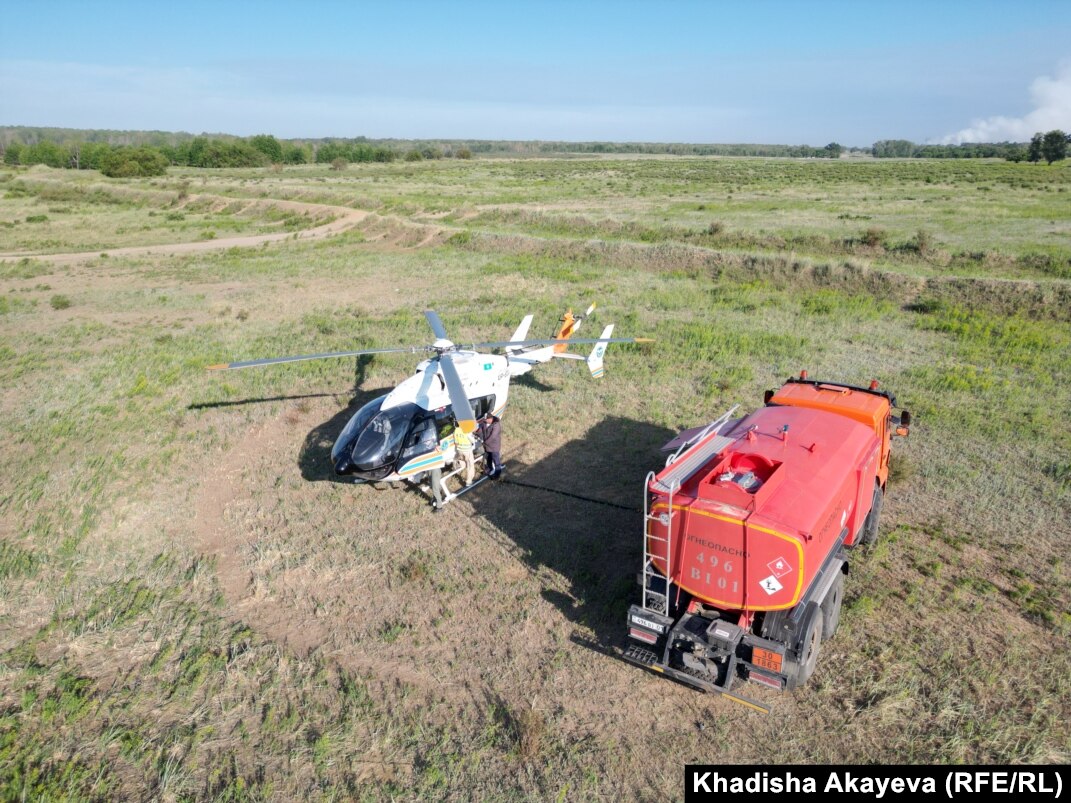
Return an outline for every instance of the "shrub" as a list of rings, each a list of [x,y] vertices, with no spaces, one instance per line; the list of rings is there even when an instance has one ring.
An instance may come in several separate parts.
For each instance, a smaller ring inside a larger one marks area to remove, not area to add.
[[[269,158],[262,152],[246,141],[237,141],[229,142],[213,140],[198,143],[199,137],[191,142],[190,164],[194,166],[214,168],[261,167],[266,166],[269,162]]]
[[[465,159],[467,160],[472,158],[472,152],[467,148],[459,148],[455,155],[456,159]]]
[[[413,162],[422,161],[424,158],[423,154],[418,150],[414,149],[409,151],[405,155],[405,161],[409,162]]]
[[[58,310],[66,309],[71,306],[71,302],[69,298],[63,295],[56,294],[52,296],[50,300],[50,305],[53,309]]]
[[[66,148],[47,140],[44,140],[26,148],[20,153],[20,163],[24,165],[43,164],[57,168],[66,167],[69,161],[69,153]]]
[[[930,254],[933,250],[934,244],[932,235],[926,231],[921,229],[916,232],[911,244],[913,249],[919,254],[924,256]]]
[[[24,148],[24,146],[17,142],[8,143],[4,153],[4,163],[10,165],[16,165],[20,164],[20,158]]]
[[[872,226],[865,230],[861,238],[861,242],[868,247],[876,247],[885,245],[886,237],[886,231],[880,227]]]
[[[287,143],[283,147],[283,162],[287,164],[305,164],[309,162],[310,158],[308,149],[300,145]]]
[[[348,160],[342,157],[335,157],[331,162],[331,169],[335,171],[340,171],[345,170],[349,163]]]
[[[125,148],[116,148],[101,159],[101,172],[105,175],[111,177],[132,177],[164,175],[169,165],[167,158],[158,149],[147,147]]]

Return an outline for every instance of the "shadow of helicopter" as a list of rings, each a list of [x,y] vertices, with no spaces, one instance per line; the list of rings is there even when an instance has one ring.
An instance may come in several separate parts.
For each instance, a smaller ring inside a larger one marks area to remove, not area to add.
[[[354,481],[352,477],[340,476],[335,474],[331,453],[334,443],[349,420],[368,402],[390,392],[393,388],[361,389],[375,356],[367,354],[356,357],[351,398],[347,406],[327,420],[313,428],[306,436],[298,456],[298,465],[304,480],[312,482],[333,482],[352,485]]]
[[[510,451],[506,429],[505,479],[482,485],[468,497],[474,511],[503,532],[521,551],[521,559],[534,571],[546,566],[569,582],[570,594],[546,588],[542,596],[557,606],[567,618],[592,630],[596,643],[578,637],[574,640],[605,652],[622,641],[627,607],[639,598],[635,579],[641,567],[644,479],[648,471],[661,469],[666,457],[659,449],[678,433],[666,428],[613,416],[595,425],[584,435],[534,463],[524,462],[524,446]]]
[[[350,418],[358,412],[363,405],[379,396],[389,393],[392,388],[384,387],[371,390],[354,389],[352,398],[347,406],[335,414],[329,419],[313,428],[306,436],[299,453],[297,462],[303,479],[312,482],[335,482],[343,484],[354,485],[354,477],[336,475],[331,457],[331,452],[335,441]]]
[[[186,410],[197,410],[221,408],[279,401],[301,400],[315,398],[333,397],[340,394],[334,393],[312,393],[308,394],[282,395],[267,397],[260,397],[226,401],[192,403],[186,406]]]
[[[540,392],[548,392],[558,390],[555,386],[549,385],[539,380],[530,373],[516,378],[512,380],[512,385],[518,387],[523,387]]]

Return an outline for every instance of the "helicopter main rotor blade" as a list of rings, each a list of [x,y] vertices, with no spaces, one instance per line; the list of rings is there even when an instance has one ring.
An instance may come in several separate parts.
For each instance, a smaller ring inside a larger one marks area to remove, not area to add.
[[[437,339],[448,339],[447,333],[443,324],[437,313],[433,310],[425,310],[425,316]]]
[[[299,355],[285,357],[269,358],[237,362],[216,364],[207,366],[207,370],[230,370],[269,365],[322,359],[351,357],[364,355],[390,353],[418,353],[429,350],[423,346],[414,346],[412,347],[402,347],[340,352]]]
[[[503,348],[516,346],[574,344],[617,343],[644,343],[655,342],[653,338],[570,338],[566,339],[551,339],[516,341],[484,342],[457,347],[470,349],[481,348]]]
[[[470,433],[474,431],[477,425],[469,400],[459,373],[450,353],[443,353],[439,359],[439,366],[445,381],[455,417],[463,431]]]

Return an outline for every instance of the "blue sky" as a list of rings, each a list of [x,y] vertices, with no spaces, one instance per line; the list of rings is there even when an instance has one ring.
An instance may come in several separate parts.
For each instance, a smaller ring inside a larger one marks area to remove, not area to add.
[[[919,141],[1018,138],[1033,125],[1071,129],[1071,0],[870,3],[866,2],[547,2],[457,3],[265,2],[104,3],[40,1],[7,4],[0,15],[0,124],[252,134],[266,132],[282,137],[340,136],[786,143],[865,145],[886,137]]]

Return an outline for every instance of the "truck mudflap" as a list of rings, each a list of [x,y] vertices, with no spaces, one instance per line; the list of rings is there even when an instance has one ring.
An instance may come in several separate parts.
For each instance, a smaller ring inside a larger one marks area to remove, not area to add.
[[[758,701],[736,693],[729,689],[734,676],[729,675],[724,686],[719,685],[664,664],[653,651],[633,644],[628,644],[621,656],[629,662],[704,692],[718,694],[754,710],[767,714],[771,711],[770,707]]]

